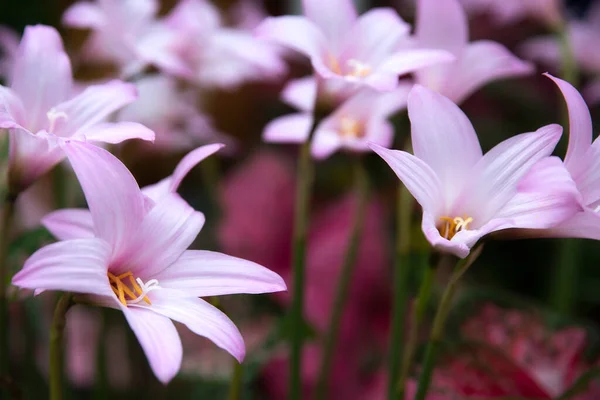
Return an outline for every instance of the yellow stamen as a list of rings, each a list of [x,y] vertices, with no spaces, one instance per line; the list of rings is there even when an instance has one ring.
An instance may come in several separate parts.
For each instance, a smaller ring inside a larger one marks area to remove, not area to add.
[[[329,65],[329,69],[330,67],[331,71],[338,75],[343,73],[342,72],[341,67],[337,58],[330,54],[328,57]]]
[[[363,78],[371,74],[372,70],[371,66],[369,65],[354,59],[347,60],[347,65],[351,68],[351,72],[346,75],[359,78]]]
[[[348,138],[362,138],[364,135],[363,126],[361,122],[353,118],[349,117],[341,117],[339,123],[339,131],[342,136]]]
[[[468,225],[473,221],[472,217],[458,217],[452,218],[443,216],[445,217],[439,217],[443,222],[442,226],[438,228],[442,237],[446,238],[447,240],[451,240],[457,233],[463,230],[468,230]]]
[[[142,289],[133,277],[132,272],[127,272],[118,276],[116,276],[110,272],[107,272],[110,284],[113,291],[123,305],[127,307],[127,301],[130,300],[130,301],[135,300],[144,293]],[[148,297],[144,295],[143,299],[148,305],[152,305]],[[126,285],[123,281],[125,278],[129,278],[129,282],[131,286],[131,288]]]

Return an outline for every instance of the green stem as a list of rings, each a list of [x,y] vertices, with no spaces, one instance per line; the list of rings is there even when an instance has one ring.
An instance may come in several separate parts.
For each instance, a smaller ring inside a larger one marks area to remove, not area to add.
[[[63,339],[66,322],[66,315],[71,306],[74,304],[71,293],[64,293],[58,301],[54,312],[54,316],[50,333],[50,362],[49,366],[50,380],[50,400],[59,400],[63,398],[63,350],[64,346]]]
[[[8,193],[3,201],[0,231],[0,377],[5,377],[9,380],[9,356],[10,346],[9,342],[10,322],[8,316],[8,304],[7,291],[9,274],[8,267],[8,259],[10,236],[14,214],[14,209],[16,198]]]
[[[316,400],[323,400],[327,398],[327,386],[331,372],[336,341],[338,336],[345,305],[356,264],[360,238],[367,205],[369,184],[368,183],[368,176],[361,159],[357,157],[355,168],[355,188],[357,203],[348,241],[345,251],[339,278],[336,289],[330,320],[325,336],[323,346],[323,351],[316,389]]]
[[[564,239],[560,242],[558,258],[558,264],[554,273],[553,288],[551,295],[551,301],[555,310],[562,315],[566,315],[572,310],[574,301],[574,290],[576,286],[578,271],[577,267],[580,261],[581,243],[575,239]]]
[[[243,365],[234,360],[234,367],[233,374],[231,380],[230,388],[228,398],[230,400],[240,400],[241,396],[243,380]]]
[[[399,377],[397,383],[397,399],[404,400],[405,396],[405,384],[412,365],[414,355],[416,348],[418,337],[418,333],[426,313],[427,307],[429,303],[433,281],[439,263],[442,259],[435,252],[424,271],[416,301],[412,308],[413,309],[406,346]]]
[[[414,204],[414,199],[404,185],[400,184],[398,188],[396,216],[396,228],[397,232],[396,237],[395,260],[393,275],[393,298],[390,352],[388,378],[388,400],[394,399],[398,374],[403,356],[404,335],[405,327],[405,318],[408,295],[408,280],[410,269],[410,245],[411,217]],[[405,150],[410,151],[411,147],[410,140],[405,146]],[[403,391],[404,382],[399,389]]]
[[[477,248],[472,250],[469,256],[465,259],[459,260],[441,298],[430,335],[422,365],[422,369],[418,384],[417,392],[415,396],[414,400],[425,400],[436,361],[438,349],[442,339],[445,325],[459,281],[462,276],[472,264],[481,252],[481,245]]]
[[[570,34],[568,30],[567,25],[563,23],[559,26],[555,28],[556,33],[560,45],[561,61],[561,77],[568,82],[575,86],[578,84],[578,69],[570,39]]]
[[[306,241],[309,213],[309,204],[311,195],[314,171],[310,150],[312,137],[321,119],[318,110],[317,104],[315,104],[315,111],[311,128],[309,132],[309,138],[301,145],[298,163],[296,190],[292,257],[293,261],[293,282],[292,303],[290,308],[291,336],[290,374],[288,400],[298,400],[302,399],[301,386],[301,362],[303,342],[305,331],[303,314],[305,266]]]

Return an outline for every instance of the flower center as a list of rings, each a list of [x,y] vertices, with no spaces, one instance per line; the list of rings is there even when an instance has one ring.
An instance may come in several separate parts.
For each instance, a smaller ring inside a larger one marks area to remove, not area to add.
[[[53,133],[58,127],[59,129],[59,124],[60,124],[62,120],[62,123],[67,122],[68,116],[66,113],[62,111],[58,111],[58,112],[54,109],[52,109],[47,112],[47,117],[49,121],[48,133],[49,132]]]
[[[349,59],[346,64],[350,68],[350,72],[345,75],[348,77],[352,77],[363,78],[371,74],[372,70],[370,65],[362,62],[355,59]]]
[[[118,298],[121,303],[125,306],[138,303],[143,300],[149,305],[152,305],[147,295],[151,291],[159,288],[157,279],[152,279],[145,283],[139,278],[134,279],[132,272],[127,272],[117,276],[108,271],[107,274],[112,290]]]
[[[364,135],[363,127],[360,121],[356,119],[349,117],[341,117],[339,121],[339,133],[342,137],[349,138],[362,138]]]
[[[472,217],[467,217],[463,218],[459,217],[452,218],[448,217],[440,217],[442,224],[438,229],[440,232],[441,236],[450,241],[456,234],[462,230],[468,230],[468,225],[473,221]]]

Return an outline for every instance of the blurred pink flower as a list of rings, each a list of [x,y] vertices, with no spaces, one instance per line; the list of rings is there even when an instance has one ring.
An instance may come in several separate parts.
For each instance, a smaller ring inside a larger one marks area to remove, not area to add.
[[[417,83],[436,91],[449,98],[456,103],[460,103],[475,91],[489,82],[500,79],[523,76],[533,73],[534,69],[531,64],[521,60],[515,56],[501,44],[495,42],[484,40],[469,42],[468,35],[468,21],[464,11],[458,0],[418,0],[415,39],[405,44],[410,47],[417,47],[443,49],[455,55],[456,59],[453,63],[442,64],[415,71]]]
[[[0,77],[9,80],[14,67],[14,63],[17,56],[20,39],[16,32],[5,26],[0,26]]]
[[[469,13],[478,14],[487,14],[491,16],[495,22],[502,25],[520,22],[525,19],[530,18],[536,19],[550,27],[554,27],[560,24],[562,20],[561,5],[560,0],[504,0],[500,1],[496,0],[461,0],[461,2]]]
[[[10,88],[0,86],[0,128],[9,129],[9,188],[16,194],[25,189],[39,177],[44,174],[64,158],[64,152],[58,144],[60,137],[75,140],[116,143],[133,138],[154,141],[154,133],[143,125],[131,122],[111,123],[104,122],[110,114],[135,100],[137,93],[133,85],[118,81],[91,86],[78,95],[73,94],[74,90],[70,62],[63,48],[62,40],[54,28],[39,25],[27,27],[15,59]]]
[[[386,161],[423,208],[422,229],[428,241],[437,249],[464,258],[481,237],[495,231],[512,228],[544,229],[553,227],[571,217],[580,210],[577,189],[559,159],[549,157],[561,136],[562,128],[557,125],[548,125],[535,132],[518,135],[504,141],[483,155],[476,133],[466,115],[451,101],[439,94],[416,84],[408,97],[408,110],[411,123],[412,142],[415,156],[403,151],[390,150],[373,144],[372,148]],[[520,181],[539,160],[545,160],[534,176],[524,184]]]
[[[309,57],[316,72],[323,78],[328,80],[333,79],[353,88],[364,85],[380,90],[392,90],[397,87],[399,76],[427,66],[451,61],[454,57],[446,51],[425,49],[398,49],[399,43],[408,36],[410,28],[392,8],[375,8],[359,17],[351,0],[303,0],[305,16],[288,16],[267,18],[256,30],[258,36],[293,49]]]
[[[316,129],[311,145],[312,156],[320,160],[326,158],[338,150],[343,149],[354,152],[364,152],[369,151],[368,143],[372,142],[386,147],[392,146],[394,131],[392,124],[387,120],[390,116],[406,107],[406,99],[413,84],[403,83],[396,89],[390,92],[380,92],[367,88],[362,89],[339,106],[335,111],[322,121]],[[265,127],[263,138],[266,142],[283,143],[301,143],[307,140],[313,119],[312,113],[307,112],[283,116],[272,121]]]
[[[231,142],[232,140],[217,132],[212,123],[209,116],[201,113],[198,108],[197,101],[197,92],[191,89],[185,90],[179,89],[174,78],[158,74],[145,76],[135,82],[139,95],[138,99],[119,112],[118,119],[124,121],[135,121],[143,124],[153,130],[157,136],[152,148],[157,150],[168,151],[187,150],[198,145],[213,142]]]
[[[171,319],[182,323],[195,333],[206,337],[241,361],[245,353],[243,339],[232,321],[223,313],[198,297],[240,293],[261,293],[285,290],[285,285],[278,275],[258,264],[210,251],[186,250],[202,228],[204,216],[193,209],[176,194],[168,192],[175,182],[170,177],[148,197],[140,190],[133,176],[119,160],[103,149],[81,142],[67,142],[63,146],[83,189],[92,217],[94,237],[66,240],[43,247],[29,258],[22,269],[13,278],[13,284],[21,288],[66,291],[86,295],[96,304],[121,310],[138,339],[156,376],[165,383],[171,380],[179,370],[182,358],[182,344]]]

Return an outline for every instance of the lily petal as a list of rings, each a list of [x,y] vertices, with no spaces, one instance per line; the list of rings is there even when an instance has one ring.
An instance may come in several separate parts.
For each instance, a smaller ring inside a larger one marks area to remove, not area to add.
[[[571,238],[582,238],[587,239],[600,240],[600,214],[588,209],[583,212],[577,213],[573,217],[553,228],[542,232],[548,237],[558,237],[562,238],[566,237]]]
[[[425,162],[409,153],[402,151],[386,149],[375,144],[370,144],[371,149],[384,159],[426,212],[436,214],[443,202],[440,180],[436,174]]]
[[[164,197],[148,212],[138,230],[131,239],[127,249],[119,263],[123,267],[114,269],[115,273],[123,273],[130,270],[145,279],[150,279],[176,261],[197,237],[205,221],[204,215],[196,211],[175,193]]]
[[[181,341],[177,331],[173,323],[169,318],[144,308],[134,307],[128,308],[121,305],[121,309],[145,353],[153,372],[160,381],[165,384],[174,378],[181,366],[183,351]]]
[[[58,242],[46,246],[35,252],[25,263],[24,267],[12,278],[12,284],[21,288],[51,290],[56,290],[104,296],[113,296],[107,276],[107,271],[111,250],[110,245],[101,239],[93,238],[91,239],[78,239]]]
[[[44,129],[47,121],[47,113],[51,107],[67,99],[72,89],[72,74],[70,61],[64,50],[61,37],[54,28],[40,25],[26,27],[13,68],[11,87],[21,100],[24,108],[27,112],[28,128],[34,131]]]
[[[82,142],[70,141],[63,146],[65,150],[84,192],[94,223],[96,234],[110,243],[113,249],[113,257],[118,257],[122,251],[128,247],[128,243],[141,224],[146,212],[144,205],[144,198],[134,178],[126,167],[115,157],[107,151],[96,146]]]
[[[78,28],[101,28],[106,22],[106,18],[102,9],[97,4],[82,1],[74,4],[65,11],[62,18],[62,22],[67,26]]]
[[[562,127],[555,124],[539,128],[536,132],[521,134],[510,138],[502,142],[489,151],[473,168],[471,173],[463,176],[472,176],[471,180],[467,186],[458,202],[463,204],[457,207],[470,213],[474,220],[482,224],[494,218],[499,212],[517,192],[518,184],[527,173],[533,165],[544,158],[550,156],[562,134]]]
[[[317,94],[317,78],[311,76],[309,77],[292,80],[286,85],[281,94],[281,97],[284,102],[306,113],[311,113],[312,111]]]
[[[256,263],[216,252],[195,250],[188,250],[173,264],[156,276],[162,287],[180,290],[193,297],[201,297],[234,294],[249,294],[272,293],[286,290],[286,286],[282,278],[274,272]]]
[[[95,236],[92,215],[88,209],[62,209],[50,213],[43,217],[41,221],[42,225],[54,236],[60,240],[66,240],[82,238],[91,238]]]
[[[68,137],[78,133],[85,133],[86,130],[96,124],[103,121],[115,111],[128,104],[132,103],[137,97],[137,91],[134,85],[120,81],[115,80],[105,84],[93,85],[84,90],[81,94],[66,102],[60,104],[53,108],[53,112],[57,114],[63,113],[67,116],[64,124],[61,124],[59,131],[55,132],[58,136]]]
[[[330,0],[326,1],[314,0],[302,0],[305,16],[318,26],[328,39],[335,45],[341,44],[357,19],[357,13],[352,0]]]
[[[143,125],[135,122],[126,122],[110,123],[106,122],[97,124],[87,129],[81,133],[81,136],[90,141],[101,142],[113,144],[117,144],[130,139],[140,139],[152,142],[155,140],[155,133],[151,130]]]
[[[221,348],[227,351],[237,359],[241,364],[245,356],[245,347],[243,339],[239,331],[233,322],[222,312],[202,299],[195,297],[185,297],[181,291],[163,288],[150,293],[150,298],[152,302],[152,310],[167,317],[184,324],[193,332],[209,339]]]
[[[301,113],[297,113],[295,114],[285,115],[270,122],[265,128],[263,134],[263,138],[266,142],[277,143],[304,143],[308,138],[313,120],[312,115]]]
[[[411,123],[412,141],[415,156],[424,161],[436,174],[443,186],[446,200],[449,204],[459,195],[464,183],[461,179],[469,174],[473,167],[482,157],[482,151],[475,131],[470,121],[458,106],[445,97],[420,85],[415,85],[409,95],[408,102],[408,112]]]
[[[416,26],[416,36],[421,47],[443,49],[459,55],[468,42],[468,19],[460,3],[456,0],[419,0],[417,5]]]

